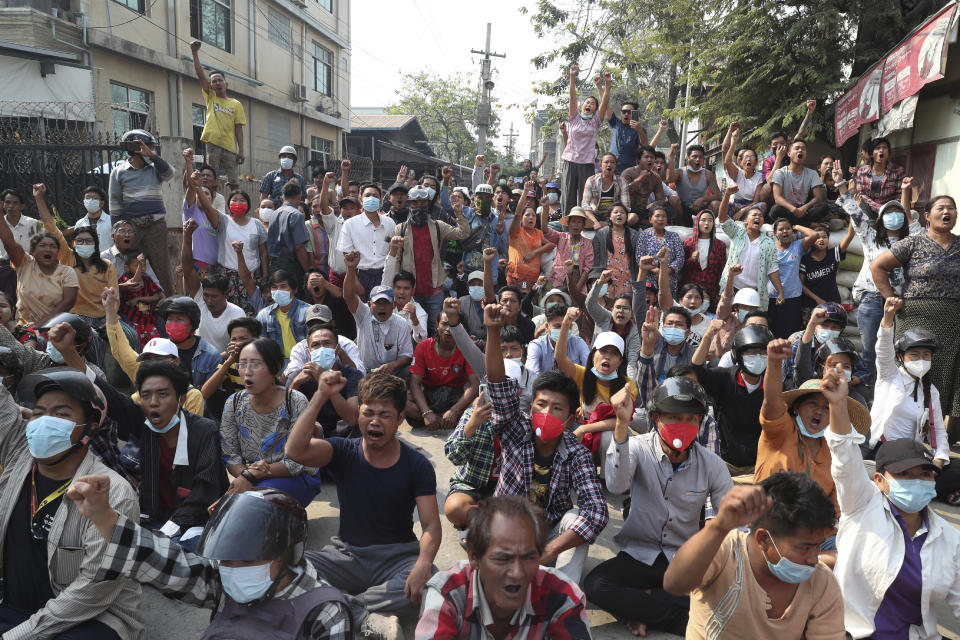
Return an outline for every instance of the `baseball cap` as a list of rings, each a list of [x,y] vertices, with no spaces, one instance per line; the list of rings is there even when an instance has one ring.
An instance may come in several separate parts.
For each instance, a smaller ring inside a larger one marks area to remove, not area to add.
[[[560,190],[560,186],[557,183],[551,182],[545,184],[544,189],[555,189]]]
[[[409,189],[406,185],[400,183],[396,183],[390,187],[388,191],[388,195],[398,192],[408,193]]]
[[[514,188],[511,193],[515,196],[522,196],[523,192],[523,190],[519,188]]]
[[[482,281],[484,275],[482,271],[474,271],[470,272],[467,278],[467,282],[474,280],[478,280],[478,279]]]
[[[308,323],[312,321],[332,322],[333,318],[332,312],[328,306],[320,304],[316,304],[309,307],[306,313],[305,319],[305,323]]]
[[[339,200],[338,205],[342,208],[345,203],[351,203],[359,207],[360,203],[358,199],[354,197],[350,196],[345,196]]]
[[[483,194],[488,195],[493,195],[493,187],[486,183],[478,184],[475,191],[477,195]]]
[[[395,301],[392,288],[386,285],[379,285],[374,287],[371,291],[369,299],[374,302],[385,299],[391,302]]]
[[[613,346],[618,349],[622,356],[624,352],[624,340],[620,335],[612,331],[606,331],[599,334],[596,338],[594,345],[594,349],[599,350],[606,346]]]
[[[933,463],[933,457],[923,444],[912,438],[901,438],[886,441],[879,447],[875,459],[877,472],[882,473],[886,471],[895,474],[903,473],[909,469],[918,466],[923,466],[931,468],[939,472],[938,468]]]
[[[166,338],[161,338],[157,337],[150,340],[144,347],[141,354],[137,357],[137,361],[142,361],[144,355],[149,354],[165,356],[179,357],[179,352],[177,346],[170,340]]]

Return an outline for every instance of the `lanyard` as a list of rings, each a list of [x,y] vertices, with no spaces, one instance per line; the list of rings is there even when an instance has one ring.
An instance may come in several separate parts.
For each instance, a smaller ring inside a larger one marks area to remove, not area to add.
[[[46,506],[64,494],[72,482],[72,478],[67,480],[64,484],[48,495],[37,506],[37,497],[35,477],[35,473],[37,465],[35,464],[31,472],[31,522],[35,519],[36,515]]]

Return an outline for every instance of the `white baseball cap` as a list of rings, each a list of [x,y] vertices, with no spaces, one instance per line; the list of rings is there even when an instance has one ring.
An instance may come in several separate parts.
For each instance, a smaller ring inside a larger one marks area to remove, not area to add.
[[[482,271],[474,271],[469,273],[467,280],[468,283],[474,280],[483,280],[484,275]]]
[[[754,288],[743,288],[736,293],[732,302],[733,305],[743,305],[758,308],[760,307],[760,301],[758,293]]]
[[[179,357],[179,352],[177,347],[174,342],[166,338],[157,337],[150,340],[144,347],[141,354],[137,357],[137,361],[142,361],[145,355],[149,354],[165,356]]]
[[[613,346],[617,348],[622,356],[624,352],[625,346],[623,338],[615,332],[611,331],[606,331],[599,334],[596,338],[594,345],[594,349],[599,350],[606,346]]]

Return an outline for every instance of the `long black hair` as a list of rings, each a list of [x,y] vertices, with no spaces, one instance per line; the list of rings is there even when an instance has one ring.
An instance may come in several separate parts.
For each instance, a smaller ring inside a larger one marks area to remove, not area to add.
[[[586,364],[583,381],[581,389],[581,397],[583,405],[589,405],[595,400],[597,389],[597,378],[592,371],[594,354],[598,351],[593,347],[589,352]],[[625,373],[626,359],[621,353],[621,362],[618,368],[618,377],[608,382],[609,388],[609,396],[611,397],[626,386],[627,382]]]
[[[73,249],[75,260],[75,269],[82,273],[87,273],[87,267],[83,260],[76,251],[76,237],[82,233],[87,233],[92,237],[94,244],[94,254],[89,258],[93,270],[98,273],[104,273],[109,267],[108,263],[100,257],[99,236],[95,227],[85,227],[76,228],[73,242],[75,243]]]
[[[624,224],[624,242],[625,252],[628,259],[628,265],[633,265],[635,262],[635,248],[630,240],[630,235],[629,231],[630,227]],[[608,254],[613,254],[614,251],[613,238],[614,229],[611,223],[607,228],[606,247]],[[620,207],[626,209],[622,203],[615,203],[611,207],[610,214],[614,207]]]

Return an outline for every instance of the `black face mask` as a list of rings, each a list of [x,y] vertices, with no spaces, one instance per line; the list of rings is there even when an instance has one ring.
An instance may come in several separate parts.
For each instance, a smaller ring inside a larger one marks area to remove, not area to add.
[[[410,207],[410,214],[409,218],[412,225],[416,227],[422,227],[426,225],[429,218],[427,207]]]

